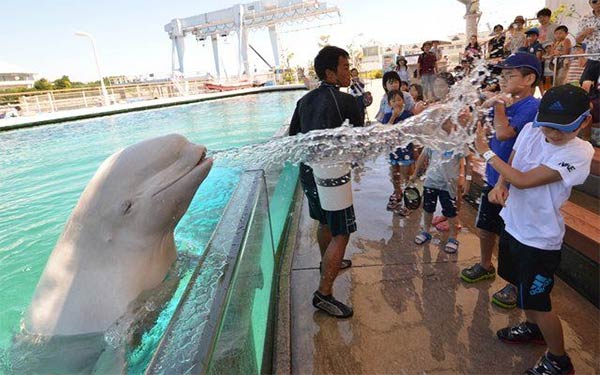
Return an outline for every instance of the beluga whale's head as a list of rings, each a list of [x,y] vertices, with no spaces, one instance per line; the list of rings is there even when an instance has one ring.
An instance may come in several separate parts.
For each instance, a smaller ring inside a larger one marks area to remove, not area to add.
[[[126,148],[114,154],[103,163],[82,195],[80,203],[84,203],[87,208],[82,214],[72,218],[79,225],[94,225],[100,230],[96,231],[108,241],[116,241],[118,236],[123,235],[129,238],[134,232],[140,237],[159,237],[171,234],[188,207],[196,191],[211,169],[212,161],[206,158],[206,147],[191,143],[181,135],[173,134],[144,141]]]
[[[35,292],[26,320],[26,328],[29,332],[46,335],[69,335],[103,331],[125,313],[129,304],[143,292],[159,286],[177,257],[174,240],[174,229],[188,208],[197,190],[212,168],[212,160],[206,157],[206,147],[192,143],[180,135],[173,134],[143,141],[116,152],[103,162],[83,192],[50,256]]]

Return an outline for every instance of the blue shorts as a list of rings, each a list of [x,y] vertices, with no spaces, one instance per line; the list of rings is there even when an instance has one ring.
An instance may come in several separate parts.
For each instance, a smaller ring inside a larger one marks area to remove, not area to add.
[[[456,198],[452,198],[448,192],[444,190],[435,189],[435,188],[424,187],[423,198],[423,208],[425,212],[430,213],[434,213],[436,208],[438,197],[442,206],[442,214],[448,218],[452,218],[457,216],[456,202]]]
[[[390,157],[389,163],[392,165],[396,165],[409,166],[415,163],[414,156],[414,146],[411,142],[405,147],[400,147],[395,150],[395,152],[389,154],[389,159]]]

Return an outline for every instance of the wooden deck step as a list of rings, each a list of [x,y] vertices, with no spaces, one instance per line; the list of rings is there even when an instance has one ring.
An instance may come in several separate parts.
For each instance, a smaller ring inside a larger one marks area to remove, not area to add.
[[[564,242],[574,249],[580,252],[595,262],[600,264],[600,215],[584,208],[573,202],[569,201],[562,206],[561,211],[565,220],[566,232]]]
[[[600,215],[600,199],[580,191],[573,189],[570,197],[569,201],[583,208],[596,214],[596,215]]]

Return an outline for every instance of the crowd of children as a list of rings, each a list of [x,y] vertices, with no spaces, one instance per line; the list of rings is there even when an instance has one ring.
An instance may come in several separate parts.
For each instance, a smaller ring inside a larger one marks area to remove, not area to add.
[[[485,81],[477,106],[486,111],[464,110],[463,117],[488,111],[486,116],[479,119],[475,147],[486,163],[484,182],[476,222],[480,238],[480,260],[460,272],[460,278],[469,284],[496,277],[492,256],[498,242],[498,273],[508,284],[492,295],[492,302],[500,307],[524,309],[526,321],[497,331],[498,339],[510,343],[538,343],[547,345],[548,349],[528,374],[574,374],[573,364],[565,351],[561,321],[552,311],[550,294],[554,284],[554,275],[559,265],[565,228],[559,209],[568,198],[573,186],[584,182],[589,173],[594,151],[591,143],[577,137],[597,119],[598,106],[592,107],[597,90],[600,56],[558,58],[568,54],[600,53],[600,0],[589,0],[593,15],[582,19],[579,33],[572,45],[567,26],[551,24],[551,10],[542,9],[537,15],[540,26],[526,29],[524,17],[518,16],[506,32],[501,25],[494,26],[494,36],[488,43],[488,59],[496,75]],[[403,204],[403,192],[409,185],[413,191],[419,175],[423,172],[423,226],[413,241],[421,246],[433,238],[430,230],[438,202],[449,225],[443,251],[452,255],[459,250],[457,208],[463,194],[468,192],[471,180],[471,153],[468,148],[444,152],[409,143],[400,145],[389,157],[392,191],[386,208],[404,217],[411,212]],[[433,42],[424,42],[414,76],[421,84],[411,80],[405,57],[398,57],[396,68],[383,74],[382,83],[385,92],[375,119],[384,125],[401,126],[403,121],[443,99],[451,83],[467,74],[473,60],[483,56],[483,51],[475,36],[465,49],[465,65],[458,75],[444,76],[438,73],[436,65],[439,51]],[[327,304],[335,316],[351,316],[351,308],[324,294],[314,305],[319,308]],[[352,70],[351,91],[355,97],[363,96],[365,85]],[[448,120],[440,125],[448,135],[461,125]],[[533,96],[538,87],[543,95],[541,100]],[[362,113],[364,118],[364,103],[359,103]],[[343,262],[339,253],[335,261]]]
[[[535,366],[528,370],[528,374],[571,374],[575,370],[565,350],[560,320],[552,311],[550,295],[560,258],[561,245],[565,230],[559,209],[569,196],[572,186],[583,183],[589,173],[594,150],[590,143],[576,137],[592,122],[589,97],[586,91],[573,85],[560,85],[546,91],[541,101],[533,96],[543,75],[540,55],[522,50],[499,62],[496,68],[500,70],[498,91],[482,91],[481,107],[490,110],[486,119],[494,130],[489,141],[482,127],[478,131],[477,150],[487,161],[485,178],[476,223],[480,231],[480,261],[462,270],[460,276],[465,282],[472,283],[494,278],[497,274],[491,259],[499,236],[498,273],[508,284],[492,295],[493,304],[506,308],[518,307],[524,310],[526,321],[497,331],[498,339],[510,343],[538,343],[547,345],[548,349]],[[387,207],[402,215],[407,215],[401,199],[403,187],[414,182],[424,165],[428,165],[423,186],[423,227],[413,240],[421,246],[432,239],[430,230],[438,201],[449,224],[443,251],[452,255],[460,249],[457,234],[457,201],[468,191],[471,178],[469,150],[443,152],[426,148],[421,151],[415,164],[415,148],[411,143],[389,155],[393,190]],[[382,124],[397,124],[415,113],[405,109],[403,93],[399,90],[398,77],[385,77],[386,97],[380,108]],[[408,89],[419,104],[420,87],[414,83]],[[457,125],[446,120],[441,129],[450,134]],[[548,225],[539,225],[539,217],[543,217]],[[538,29],[528,40],[536,41]]]

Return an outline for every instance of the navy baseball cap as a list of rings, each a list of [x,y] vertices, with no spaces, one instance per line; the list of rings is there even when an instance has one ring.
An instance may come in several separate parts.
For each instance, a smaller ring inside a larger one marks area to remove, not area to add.
[[[517,52],[512,54],[503,61],[495,66],[501,69],[509,69],[520,68],[524,67],[532,69],[536,74],[538,78],[541,77],[541,64],[535,55],[525,52]]]
[[[550,127],[565,132],[572,132],[578,129],[586,118],[590,113],[590,101],[588,93],[584,89],[569,84],[550,88],[544,95],[541,100],[538,112],[532,126],[535,127]]]
[[[532,28],[531,28],[525,32],[526,35],[530,34],[534,34],[539,35],[539,29],[535,27],[534,27]]]

